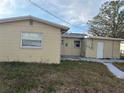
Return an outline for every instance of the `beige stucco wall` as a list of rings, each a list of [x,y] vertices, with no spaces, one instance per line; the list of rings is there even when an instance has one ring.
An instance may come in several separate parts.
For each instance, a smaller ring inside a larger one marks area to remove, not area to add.
[[[85,43],[85,39],[82,39],[81,42],[81,56],[84,57],[85,57],[85,48],[86,50]]]
[[[124,40],[122,43],[121,41],[120,48],[120,49],[122,53],[124,53]],[[122,51],[123,51],[123,52],[122,52]]]
[[[78,40],[79,41],[81,42],[81,39],[76,38],[72,38],[62,37],[63,42],[64,41],[63,45],[61,45],[61,55],[74,56],[80,56],[81,54],[81,47],[79,48],[75,48],[74,45],[74,41]],[[68,45],[69,46],[65,46],[66,42]]]
[[[59,63],[60,61],[61,41],[61,34],[60,29],[56,28],[55,27],[44,24],[43,23],[33,22],[33,25],[30,25],[28,20],[26,21],[21,21],[9,23],[0,24],[0,61],[17,61],[34,62],[51,63]],[[42,42],[43,42],[42,48],[38,48],[34,49],[35,48],[26,49],[28,48],[21,48],[21,32],[38,32],[42,33],[43,38]]]
[[[96,50],[97,52],[96,47],[96,41],[94,41],[89,39],[85,39],[85,57],[96,57]]]
[[[120,41],[114,41],[113,53],[113,57],[116,58],[120,58]]]
[[[92,39],[85,39],[86,44],[85,55],[87,57],[92,57],[96,58],[97,56],[97,43],[100,42],[104,42],[103,59],[104,58],[120,58],[120,41],[106,40]]]

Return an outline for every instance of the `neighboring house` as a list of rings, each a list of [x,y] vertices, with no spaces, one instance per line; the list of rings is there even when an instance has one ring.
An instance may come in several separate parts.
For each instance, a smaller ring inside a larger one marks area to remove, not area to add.
[[[33,62],[52,63],[60,63],[61,38],[61,34],[67,31],[69,28],[64,26],[49,22],[35,17],[30,16],[27,16],[23,17],[17,17],[0,20],[0,61],[16,61]]]
[[[62,39],[61,54],[63,56],[81,56],[85,57],[100,58],[120,58],[120,42],[124,39],[115,38],[101,37],[87,36],[84,34],[83,34],[68,33],[64,34],[63,33]]]
[[[121,54],[124,54],[124,41],[122,41],[120,45],[120,50]]]

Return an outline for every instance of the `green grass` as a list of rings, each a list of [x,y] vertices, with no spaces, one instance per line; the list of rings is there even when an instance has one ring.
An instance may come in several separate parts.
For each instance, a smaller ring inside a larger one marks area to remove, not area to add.
[[[2,62],[4,63],[0,63],[0,93],[123,93],[124,91],[124,80],[120,80],[116,78],[107,70],[105,66],[99,63],[79,62],[61,62],[61,64],[52,64],[50,65],[46,64],[30,63],[26,63],[10,62],[12,63]]]

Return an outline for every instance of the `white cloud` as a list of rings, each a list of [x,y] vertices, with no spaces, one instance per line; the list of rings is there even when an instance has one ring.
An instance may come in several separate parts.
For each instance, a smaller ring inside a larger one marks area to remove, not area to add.
[[[88,20],[95,16],[98,12],[101,5],[102,4],[106,1],[108,0],[31,0],[34,2],[40,5],[40,6],[45,8],[54,13],[54,14],[63,18],[70,22],[70,23],[78,25],[80,24],[87,23]],[[29,0],[0,0],[3,3],[0,3],[0,17],[3,17],[5,15],[18,15],[15,13],[23,14],[21,15],[28,13],[29,9],[30,11],[29,15],[30,14],[36,14],[37,12],[32,10],[35,8],[27,1]],[[37,8],[38,12],[41,12],[38,10]]]
[[[14,0],[0,0],[1,4],[0,2],[0,16],[9,15],[13,13],[14,13],[14,8],[15,10],[16,5]]]
[[[9,17],[14,16],[25,15],[26,14],[25,10],[28,9],[30,9],[29,5],[28,0],[0,0],[1,4],[0,2],[0,18]]]
[[[49,10],[56,14],[56,15],[60,16],[65,19],[66,19],[70,22],[74,24],[79,24],[86,23],[86,22],[97,14],[101,5],[102,4],[106,1],[108,0],[37,0],[37,3],[43,7],[44,7]]]

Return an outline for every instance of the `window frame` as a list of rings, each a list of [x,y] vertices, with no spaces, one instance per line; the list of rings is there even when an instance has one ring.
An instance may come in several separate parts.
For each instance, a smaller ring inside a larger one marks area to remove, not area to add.
[[[38,49],[39,48],[43,48],[43,34],[40,32],[21,32],[21,42],[20,47],[23,48],[30,48],[28,49],[33,48],[35,49],[36,47]],[[41,34],[41,46],[40,47],[32,46],[23,46],[22,43],[23,38],[22,37],[23,33],[32,33],[37,34]]]
[[[74,48],[81,48],[81,41],[79,40],[74,40]],[[80,42],[80,46],[78,47],[76,47],[75,42],[78,41]]]

